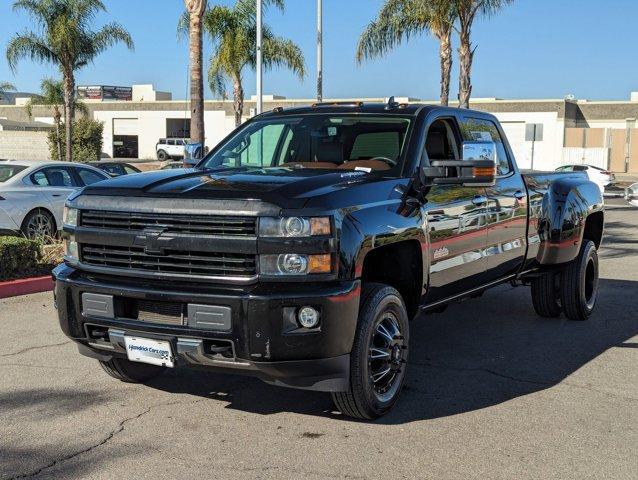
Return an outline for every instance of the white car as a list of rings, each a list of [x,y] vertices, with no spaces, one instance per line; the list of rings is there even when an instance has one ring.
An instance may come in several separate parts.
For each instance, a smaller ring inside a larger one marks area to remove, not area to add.
[[[170,160],[168,159],[184,158],[185,154],[185,146],[188,142],[188,139],[178,138],[162,138],[156,145],[156,149],[157,159],[161,161]]]
[[[634,183],[625,190],[625,198],[631,205],[636,206],[638,207],[638,183]]]
[[[561,172],[580,171],[584,171],[587,175],[589,179],[598,185],[604,194],[604,189],[615,181],[615,176],[610,172],[602,168],[590,165],[566,165],[558,168],[555,170]]]
[[[96,168],[78,163],[58,162],[12,161],[0,161],[0,234],[14,234],[20,232],[29,238],[53,236],[62,228],[62,218],[65,201],[70,194],[85,186],[110,178],[107,174]]]

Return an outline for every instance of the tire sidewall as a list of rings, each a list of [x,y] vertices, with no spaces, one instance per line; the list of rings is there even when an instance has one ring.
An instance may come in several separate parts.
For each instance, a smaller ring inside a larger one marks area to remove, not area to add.
[[[351,379],[354,388],[359,388],[365,399],[367,405],[372,411],[372,416],[380,416],[387,412],[396,402],[405,380],[406,372],[406,364],[402,367],[402,372],[397,380],[397,384],[392,387],[394,393],[388,401],[381,401],[374,392],[374,388],[369,379],[369,366],[368,359],[370,342],[378,319],[383,313],[389,310],[393,312],[399,324],[404,340],[405,346],[409,345],[409,322],[406,310],[402,300],[397,291],[391,287],[385,287],[370,296],[362,307],[359,318],[358,330],[356,335],[354,352],[357,357],[358,371],[354,372]],[[403,351],[403,359],[407,362],[409,348]]]
[[[578,300],[584,312],[589,316],[593,311],[596,303],[599,278],[599,269],[597,252],[594,243],[589,240],[584,247],[580,259],[578,273]],[[595,284],[593,294],[593,301],[588,304],[586,294],[586,282],[587,268],[590,262],[591,261],[594,267],[594,280]]]

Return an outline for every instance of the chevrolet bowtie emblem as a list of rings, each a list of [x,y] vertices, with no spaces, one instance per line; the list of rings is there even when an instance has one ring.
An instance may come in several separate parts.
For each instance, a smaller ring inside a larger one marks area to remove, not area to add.
[[[154,227],[145,228],[142,234],[136,236],[133,242],[135,246],[144,246],[144,252],[149,255],[165,255],[165,250],[169,247],[170,243],[173,239],[173,237],[165,234],[168,229],[167,227],[158,226]]]

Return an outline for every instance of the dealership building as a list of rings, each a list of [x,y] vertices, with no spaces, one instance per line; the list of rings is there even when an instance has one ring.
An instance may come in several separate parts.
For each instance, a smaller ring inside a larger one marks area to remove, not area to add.
[[[472,108],[493,113],[501,122],[521,168],[553,169],[561,165],[585,163],[606,168],[618,173],[638,173],[638,93],[632,93],[628,101],[592,101],[569,98],[517,100],[493,98],[472,98]],[[171,93],[156,91],[152,85],[135,85],[131,87],[101,86],[78,86],[78,96],[85,102],[91,117],[104,123],[103,156],[108,158],[119,157],[155,158],[157,142],[163,138],[188,138],[190,134],[190,105],[188,101],[172,99]],[[36,138],[47,134],[43,124],[51,125],[54,121],[49,109],[37,107],[33,109],[33,117],[29,118],[24,107],[29,96],[15,96],[0,106],[0,120],[10,120],[14,129],[22,128],[34,136],[33,150],[21,152],[24,157],[46,159],[48,152]],[[210,149],[234,128],[234,117],[231,100],[205,101],[205,128],[206,144]],[[264,110],[313,104],[313,99],[291,99],[267,94],[264,98]],[[254,114],[255,102],[254,97],[245,101],[246,119]],[[363,102],[386,102],[387,98],[363,98]],[[396,98],[400,101],[435,103],[411,98]],[[0,141],[0,158],[7,158]],[[38,128],[28,128],[34,121]]]

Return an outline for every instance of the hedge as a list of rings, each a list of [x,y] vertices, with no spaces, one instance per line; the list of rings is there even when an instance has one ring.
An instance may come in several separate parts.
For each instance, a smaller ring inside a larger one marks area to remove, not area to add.
[[[0,280],[12,279],[23,275],[23,273],[37,269],[40,258],[40,244],[36,241],[18,237],[0,237]]]

